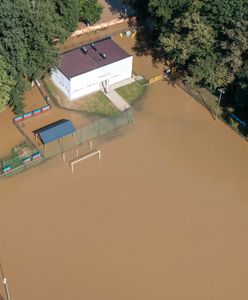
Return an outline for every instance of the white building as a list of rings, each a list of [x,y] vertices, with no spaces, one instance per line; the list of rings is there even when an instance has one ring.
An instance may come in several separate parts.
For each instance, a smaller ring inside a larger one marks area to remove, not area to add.
[[[109,86],[126,79],[131,78],[132,74],[132,61],[133,57],[127,53],[120,47],[109,37],[91,44],[88,44],[64,53],[60,56],[60,63],[58,69],[54,70],[52,74],[52,78],[55,84],[72,100],[93,92],[97,91],[101,88],[103,88],[107,91]]]

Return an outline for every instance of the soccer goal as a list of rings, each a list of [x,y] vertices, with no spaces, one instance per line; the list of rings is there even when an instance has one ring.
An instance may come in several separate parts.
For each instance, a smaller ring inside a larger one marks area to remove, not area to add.
[[[99,150],[93,150],[87,153],[82,156],[76,158],[70,161],[70,165],[72,173],[74,172],[74,165],[80,162],[93,156],[97,155],[99,160],[101,159],[101,151]]]

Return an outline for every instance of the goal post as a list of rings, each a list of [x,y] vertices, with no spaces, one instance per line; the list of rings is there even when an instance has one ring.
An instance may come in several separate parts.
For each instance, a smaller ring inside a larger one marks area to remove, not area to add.
[[[76,158],[70,161],[70,165],[72,173],[74,172],[74,165],[82,161],[95,155],[97,155],[99,160],[101,159],[101,151],[99,150],[93,150],[89,152],[82,156]]]

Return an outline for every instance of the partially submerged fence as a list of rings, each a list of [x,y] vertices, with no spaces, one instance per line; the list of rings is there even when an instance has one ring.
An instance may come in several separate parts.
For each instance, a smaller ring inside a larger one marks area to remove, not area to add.
[[[76,131],[73,135],[66,136],[56,141],[50,143],[43,147],[38,147],[32,150],[32,154],[22,157],[17,156],[0,162],[0,176],[9,176],[17,173],[39,163],[44,160],[65,152],[77,146],[85,143],[91,140],[104,135],[108,133],[112,132],[123,126],[128,124],[133,121],[133,108],[129,108],[124,111],[119,112],[112,115],[106,118],[93,122],[89,125],[78,129]]]
[[[218,115],[218,118],[223,121],[223,122],[247,141],[248,141],[248,121],[243,120],[238,116],[232,112],[226,111],[220,109],[220,111]],[[203,96],[189,85],[181,81],[177,81],[177,85],[180,87],[191,96],[196,100],[209,111],[213,118],[215,118],[216,117],[217,107],[218,98],[210,100]]]
[[[149,82],[150,84],[158,81],[163,79],[163,74],[159,74],[161,75],[158,75],[154,77],[149,79]]]
[[[16,173],[31,167],[32,166],[40,162],[41,162],[42,158],[41,153],[36,149],[32,151],[32,154],[22,157],[13,157],[7,160],[1,161],[0,172],[0,176],[7,176],[12,175]]]
[[[38,148],[44,158],[47,159],[52,157],[58,154],[61,154],[75,147],[83,144],[93,139],[95,139],[104,135],[112,132],[123,126],[128,124],[133,121],[133,110],[131,107],[123,111],[118,112],[106,118],[100,119],[97,121],[91,123],[90,125],[77,129],[75,133],[71,135],[66,136],[56,141],[50,143],[45,146]]]

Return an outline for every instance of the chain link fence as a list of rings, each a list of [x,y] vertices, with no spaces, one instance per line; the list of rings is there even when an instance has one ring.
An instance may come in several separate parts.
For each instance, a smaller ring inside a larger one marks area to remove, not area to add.
[[[41,147],[36,147],[35,145],[31,145],[29,141],[25,142],[25,148],[23,145],[22,149],[29,147],[29,151],[27,155],[19,155],[17,154],[13,155],[7,159],[0,160],[0,176],[8,177],[9,176],[17,173],[38,164],[43,161],[50,158],[63,153],[75,147],[97,138],[104,135],[115,131],[119,128],[132,122],[133,120],[133,110],[131,107],[123,111],[119,112],[112,115],[106,118],[100,119],[97,121],[93,122],[89,125],[78,129],[71,135],[66,136],[56,141],[50,143]]]
[[[189,85],[188,84],[178,80],[176,84],[197,101],[204,107],[209,111],[213,118],[214,119],[216,118],[218,102],[218,97],[215,96],[211,93],[205,89],[200,90],[199,92],[198,89],[193,88]],[[242,120],[234,114],[234,113],[220,107],[219,112],[217,117],[233,130],[237,133],[244,139],[248,142],[248,122],[246,122]]]
[[[20,149],[20,153],[16,152],[15,154],[12,150],[11,156],[5,159],[0,160],[0,176],[5,176],[5,177],[18,173],[23,170],[27,169],[41,162],[42,158],[41,154],[38,149],[34,147],[35,146],[28,143],[30,142],[26,142],[24,143],[15,147]],[[29,149],[27,153],[21,153],[22,149],[26,149],[28,148]]]
[[[110,116],[91,123],[91,124],[78,129],[71,135],[66,136],[48,144],[38,148],[44,158],[47,159],[52,157],[58,154],[61,154],[75,147],[83,144],[106,134],[114,131],[121,127],[130,123],[133,121],[133,110],[131,107],[123,111],[118,112]]]

